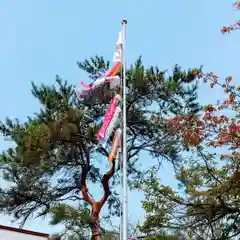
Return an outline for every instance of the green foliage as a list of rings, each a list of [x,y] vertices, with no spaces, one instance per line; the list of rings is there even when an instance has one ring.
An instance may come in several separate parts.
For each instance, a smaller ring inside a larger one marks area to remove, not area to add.
[[[86,209],[78,209],[78,210],[65,204],[60,204],[50,209],[50,214],[51,212],[52,216],[51,224],[58,224],[64,222],[73,221],[77,221],[79,226],[82,226],[89,227],[89,225],[92,221],[92,218],[90,212]],[[68,225],[77,225],[73,223],[71,224]]]
[[[193,156],[185,161],[176,173],[176,178],[179,183],[179,189],[175,190],[168,186],[162,185],[160,180],[153,173],[145,178],[139,186],[145,193],[145,199],[142,204],[147,216],[145,222],[138,228],[143,232],[149,234],[153,234],[160,231],[177,231],[181,234],[188,234],[188,238],[197,237],[200,239],[233,239],[239,235],[240,213],[239,206],[239,181],[238,170],[240,155],[236,152],[229,156],[226,162],[222,162],[220,167],[216,160],[216,155],[208,153],[198,146],[197,154],[192,152]]]
[[[180,237],[170,236],[160,236],[156,237],[152,237],[144,238],[147,240],[178,240],[179,238]]]
[[[97,145],[96,133],[100,126],[97,122],[103,115],[108,105],[97,102],[82,102],[77,99],[73,86],[57,76],[56,85],[50,86],[32,84],[32,94],[41,104],[41,109],[32,117],[28,117],[28,121],[21,123],[18,119],[14,120],[7,118],[5,122],[0,122],[0,133],[9,141],[14,143],[15,147],[10,148],[0,155],[1,169],[3,173],[3,179],[12,184],[6,189],[0,189],[0,212],[13,215],[24,223],[33,213],[40,217],[52,213],[52,224],[65,223],[67,231],[71,225],[71,231],[76,234],[75,227],[82,233],[89,227],[89,217],[88,208],[85,204],[81,204],[78,210],[65,204],[67,200],[73,203],[82,199],[78,196],[81,189],[79,179],[84,168],[89,168],[88,182],[98,183],[102,175],[101,170],[94,165],[91,159],[97,157],[104,152],[99,150],[99,154],[88,155]],[[137,166],[140,152],[146,151],[153,159],[171,161],[176,168],[181,163],[182,159],[180,155],[181,147],[177,137],[168,133],[167,123],[169,118],[177,114],[195,114],[200,108],[196,101],[196,93],[197,85],[192,71],[184,72],[177,65],[173,70],[172,77],[166,77],[165,71],[161,71],[156,67],[144,67],[140,57],[127,71],[127,105],[128,153],[129,175],[132,181],[142,178],[144,174]],[[78,64],[80,68],[88,73],[90,78],[95,79],[109,68],[109,62],[105,62],[102,57],[97,56]],[[114,193],[114,185],[119,184],[117,175],[112,184],[112,194],[108,202],[109,214],[119,214],[118,194]],[[161,122],[150,121],[151,116],[161,117]]]

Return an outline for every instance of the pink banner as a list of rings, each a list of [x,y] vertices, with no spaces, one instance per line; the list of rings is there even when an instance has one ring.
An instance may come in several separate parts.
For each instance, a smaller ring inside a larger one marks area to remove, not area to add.
[[[122,110],[118,107],[121,100],[121,96],[120,95],[116,95],[113,99],[107,110],[107,111],[104,117],[103,124],[99,131],[97,136],[100,141],[106,140],[110,137],[111,133],[110,129],[108,128],[114,128],[115,123],[119,117],[119,115],[121,111]]]

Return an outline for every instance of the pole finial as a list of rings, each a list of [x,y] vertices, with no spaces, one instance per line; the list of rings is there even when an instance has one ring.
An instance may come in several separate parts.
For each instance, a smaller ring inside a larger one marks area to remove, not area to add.
[[[125,17],[122,21],[122,24],[127,24],[127,19]]]

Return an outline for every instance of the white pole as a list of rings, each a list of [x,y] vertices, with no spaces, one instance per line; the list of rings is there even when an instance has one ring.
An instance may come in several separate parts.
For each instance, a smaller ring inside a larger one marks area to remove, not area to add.
[[[120,192],[121,190],[120,195],[121,196],[120,199],[121,197],[120,202],[120,240],[123,240],[123,164],[122,166],[123,161],[123,157],[122,155],[124,154],[121,154],[121,162],[120,169],[121,167],[120,172]]]
[[[122,112],[123,119],[123,123],[122,121],[123,127],[123,141],[122,145],[123,175],[123,229],[122,227],[123,232],[122,234],[123,240],[127,240],[128,238],[128,192],[127,171],[127,138],[126,129],[127,125],[126,110],[126,65],[125,52],[126,32],[126,28],[127,20],[123,18],[122,23],[122,36],[123,40],[122,51],[122,84],[123,104],[123,114]]]

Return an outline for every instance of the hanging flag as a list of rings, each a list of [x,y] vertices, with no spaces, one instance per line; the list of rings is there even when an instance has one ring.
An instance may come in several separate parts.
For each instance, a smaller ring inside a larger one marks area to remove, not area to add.
[[[120,118],[121,112],[121,108],[118,106],[117,106],[111,120],[110,121],[106,127],[105,123],[108,121],[104,122],[103,123],[102,128],[101,128],[99,133],[98,138],[100,141],[103,147],[106,148],[107,141],[108,141],[114,130],[119,124],[121,119]],[[102,137],[103,135],[103,139]]]
[[[107,72],[105,76],[108,77],[112,77],[117,75],[115,74],[118,74],[121,68],[122,49],[123,40],[122,36],[122,32],[119,32],[119,34],[115,49],[113,59],[114,64],[111,69]]]
[[[108,85],[110,90],[115,88],[116,87],[120,84],[120,80],[119,76],[116,76],[112,77],[105,77],[97,79],[94,83],[90,84],[87,84],[83,82],[80,83],[86,88],[84,89],[76,89],[76,93],[79,99],[88,100],[91,98],[103,98],[104,96],[104,90],[107,85]]]
[[[97,136],[98,140],[104,143],[105,145],[108,140],[112,133],[112,132],[118,123],[120,119],[121,108],[120,107],[121,101],[121,97],[120,95],[116,95],[113,99],[108,108],[104,117],[103,123],[99,131]]]
[[[122,163],[121,148],[122,147],[120,147],[116,157],[115,160],[115,171],[117,171],[121,169]]]
[[[116,62],[112,67],[106,74],[105,76],[107,77],[111,77],[115,76],[120,72],[121,66],[121,62]]]
[[[122,53],[122,49],[123,41],[122,32],[119,32],[118,40],[117,41],[114,54],[113,61],[113,62],[117,63],[115,62],[121,62]]]
[[[119,151],[121,142],[122,132],[121,128],[118,128],[115,132],[114,137],[111,148],[111,150],[108,157],[109,162],[111,162],[116,159]]]

